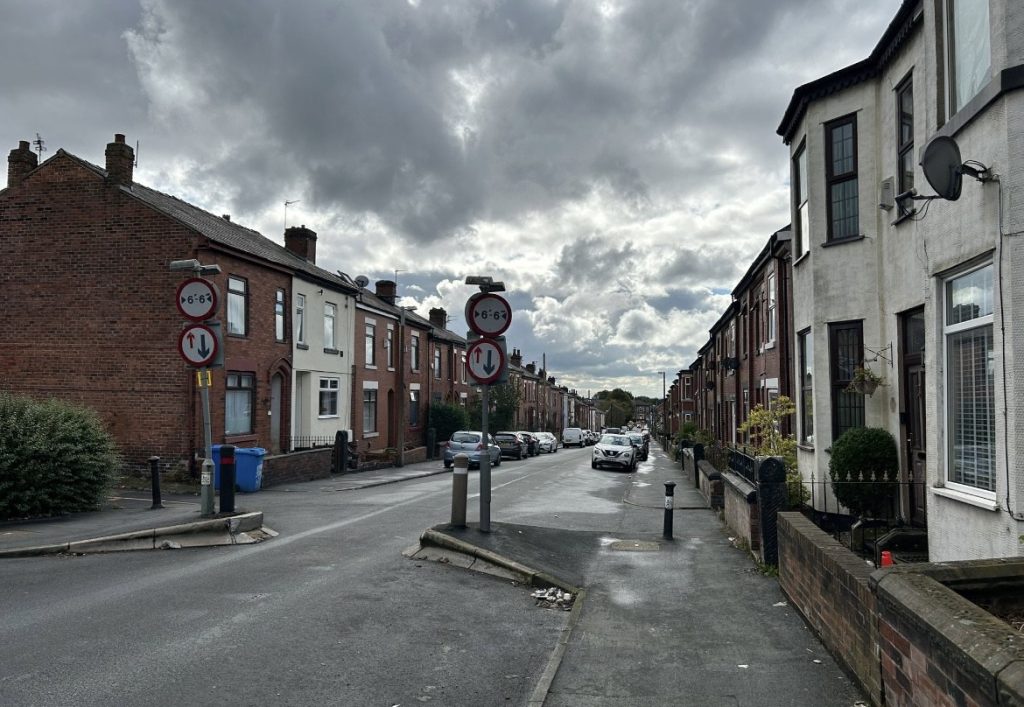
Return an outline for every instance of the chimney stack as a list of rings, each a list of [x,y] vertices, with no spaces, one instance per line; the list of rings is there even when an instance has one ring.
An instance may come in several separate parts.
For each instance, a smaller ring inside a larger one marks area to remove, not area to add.
[[[133,182],[134,152],[131,146],[127,145],[123,134],[115,134],[113,143],[108,143],[105,151],[107,177],[110,184],[130,186]]]
[[[9,152],[8,167],[8,176],[7,187],[13,187],[19,185],[29,173],[38,166],[38,156],[31,150],[29,141],[19,141],[19,147]]]
[[[446,329],[447,325],[447,313],[445,309],[441,308],[432,308],[429,313],[429,319],[432,325],[433,326],[440,329]]]
[[[532,375],[536,373],[536,366],[535,362],[530,362],[532,363],[527,364],[525,368],[526,368],[526,371]]]
[[[520,349],[513,349],[513,351],[509,358],[512,365],[516,367],[521,367],[522,361],[522,355]]]
[[[375,291],[376,296],[387,303],[392,305],[396,304],[396,290],[397,286],[394,281],[386,280],[380,280],[375,283],[376,293]]]
[[[317,237],[316,233],[303,225],[296,227],[288,227],[285,231],[285,246],[287,250],[311,263],[315,264],[316,243]]]

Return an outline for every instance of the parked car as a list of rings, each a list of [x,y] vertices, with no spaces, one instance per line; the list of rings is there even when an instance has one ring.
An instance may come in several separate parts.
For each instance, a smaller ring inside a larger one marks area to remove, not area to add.
[[[649,449],[649,445],[642,434],[636,432],[632,432],[628,434],[628,436],[631,442],[637,450],[637,457],[639,461],[645,461],[648,459]]]
[[[592,453],[592,468],[596,469],[605,466],[614,466],[631,471],[635,469],[637,462],[636,451],[628,436],[620,434],[605,434],[594,447]]]
[[[530,456],[536,456],[540,454],[539,445],[539,440],[535,433],[520,431],[517,433],[527,442],[528,454]]]
[[[546,432],[538,432],[536,434],[539,440],[539,450],[548,453],[556,453],[558,445],[558,440],[552,433]]]
[[[479,467],[482,453],[485,447],[482,441],[482,433],[478,431],[456,431],[445,444],[443,452],[443,464],[446,469],[452,467],[455,455],[461,453],[468,454],[470,468]],[[488,446],[491,466],[495,467],[500,466],[501,460],[500,450],[493,437],[489,435],[489,442]]]
[[[583,433],[582,429],[577,427],[566,427],[562,433],[562,442],[564,447],[573,446],[578,446],[582,448],[585,444]]]
[[[608,427],[604,429],[602,434],[621,434],[621,428],[617,427]]]
[[[594,445],[598,441],[599,437],[594,431],[587,429],[583,430],[584,438],[584,443],[588,446]]]
[[[528,445],[525,439],[517,432],[505,431],[495,433],[495,439],[501,451],[501,455],[511,457],[518,459],[522,459],[528,455]]]

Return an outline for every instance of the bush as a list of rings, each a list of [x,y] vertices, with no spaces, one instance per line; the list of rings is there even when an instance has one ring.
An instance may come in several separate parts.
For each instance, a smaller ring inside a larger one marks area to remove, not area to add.
[[[880,428],[854,428],[845,432],[832,446],[829,468],[832,485],[837,500],[858,516],[869,516],[881,515],[887,508],[896,491],[896,480],[899,467],[899,456],[895,439],[888,431]]]
[[[0,518],[5,519],[55,515],[97,509],[120,464],[114,443],[93,411],[58,400],[40,402],[7,394],[0,394]]]
[[[469,416],[465,408],[459,405],[444,403],[435,403],[430,406],[429,419],[429,425],[436,430],[436,440],[440,442],[447,441],[455,431],[469,429]]]

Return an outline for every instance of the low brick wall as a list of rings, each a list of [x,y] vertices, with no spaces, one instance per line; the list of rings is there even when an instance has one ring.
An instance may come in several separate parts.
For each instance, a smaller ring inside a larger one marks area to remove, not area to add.
[[[840,664],[857,679],[861,686],[876,705],[883,704],[883,689],[878,653],[878,632],[875,619],[876,599],[869,583],[872,568],[801,514],[787,511],[778,515],[779,563],[779,582],[784,593]]]
[[[262,487],[268,487],[281,484],[301,482],[330,477],[331,473],[333,448],[327,447],[265,457],[263,463],[263,474]]]
[[[724,519],[731,532],[744,541],[752,553],[758,554],[761,547],[760,529],[756,487],[738,475],[728,471],[721,471],[723,495],[723,511]]]
[[[721,474],[709,461],[701,460],[698,464],[699,469],[698,473],[700,489],[709,507],[716,510],[723,508],[724,504],[723,487]]]
[[[876,593],[881,655],[881,667],[887,705],[1024,705],[1024,636],[953,589],[982,598],[1020,600],[1024,589],[1024,559],[1015,558],[1010,560],[987,560],[899,566],[872,574],[871,583]]]

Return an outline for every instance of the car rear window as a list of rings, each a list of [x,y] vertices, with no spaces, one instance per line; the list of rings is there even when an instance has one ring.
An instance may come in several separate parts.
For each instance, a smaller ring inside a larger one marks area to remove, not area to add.
[[[479,442],[480,438],[479,434],[468,433],[464,432],[457,432],[452,435],[451,441],[462,443],[470,443]]]
[[[508,440],[514,440],[517,438],[511,434],[505,434],[499,433],[495,435],[495,439]]]

